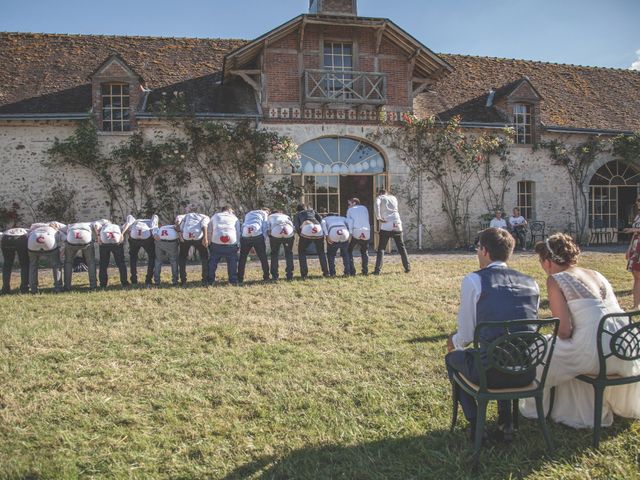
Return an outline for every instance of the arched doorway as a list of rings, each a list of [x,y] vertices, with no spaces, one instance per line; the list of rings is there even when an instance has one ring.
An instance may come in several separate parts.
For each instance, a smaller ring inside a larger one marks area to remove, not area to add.
[[[388,187],[385,160],[381,152],[373,145],[364,141],[348,137],[328,136],[315,139],[305,143],[298,148],[301,156],[300,167],[296,173],[301,175],[305,203],[311,204],[316,210],[342,214],[346,213],[348,199],[356,197],[368,208],[373,224],[373,207],[376,189]]]
[[[598,169],[593,176],[590,183],[589,202],[589,227],[600,226],[616,232],[631,225],[634,215],[634,202],[640,188],[640,171],[635,167],[616,160],[608,162]]]

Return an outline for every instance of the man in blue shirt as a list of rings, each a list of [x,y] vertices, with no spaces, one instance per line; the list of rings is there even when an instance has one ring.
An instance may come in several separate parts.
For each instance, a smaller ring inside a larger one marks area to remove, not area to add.
[[[463,280],[461,288],[461,303],[457,320],[459,330],[448,338],[448,351],[445,360],[450,380],[456,371],[474,383],[479,383],[479,376],[472,349],[465,349],[473,341],[476,324],[488,322],[500,322],[537,317],[539,298],[539,289],[537,283],[530,277],[508,267],[506,263],[514,249],[515,241],[508,231],[500,228],[489,228],[480,232],[477,255],[481,269],[466,276]],[[488,386],[494,388],[521,387],[529,385],[535,376],[535,371],[522,375],[509,375],[490,370],[488,377]],[[498,427],[505,441],[510,441],[513,435],[511,401],[499,401],[498,406]],[[475,427],[477,415],[477,406],[473,398],[457,386],[452,380],[454,387],[458,389],[461,406],[470,426],[471,439],[475,437]],[[487,343],[503,335],[502,329],[484,330],[489,336],[482,341]]]

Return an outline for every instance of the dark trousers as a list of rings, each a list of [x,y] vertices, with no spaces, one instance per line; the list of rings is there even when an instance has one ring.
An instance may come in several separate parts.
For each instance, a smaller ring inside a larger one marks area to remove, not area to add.
[[[314,244],[318,255],[322,272],[325,277],[329,275],[325,250],[325,243],[324,238],[315,239],[311,239],[300,237],[298,244],[298,253],[301,277],[304,278],[308,276],[308,268],[306,250],[310,244]]]
[[[101,287],[106,287],[108,284],[108,270],[111,254],[113,254],[114,260],[119,271],[120,282],[121,286],[125,286],[129,284],[127,280],[127,272],[125,263],[124,248],[123,243],[118,244],[101,244],[99,247],[99,283]]]
[[[453,375],[456,371],[460,373],[470,381],[477,384],[479,383],[479,377],[472,352],[469,350],[456,350],[449,353],[445,356],[445,362],[449,378],[453,385],[458,391],[460,401],[465,417],[473,425],[477,417],[477,405],[474,398],[461,389],[453,380]],[[529,385],[535,377],[535,370],[525,375],[509,375],[494,371],[487,372],[487,379],[488,387],[492,388],[523,387]],[[508,401],[498,401],[498,423],[506,425],[511,424],[513,419],[512,402]]]
[[[253,247],[261,263],[263,275],[263,280],[269,280],[269,265],[267,257],[265,239],[263,235],[258,237],[241,237],[240,242],[240,255],[238,267],[238,280],[242,283],[244,280],[245,270],[248,254]]]
[[[404,244],[402,232],[381,230],[379,233],[379,242],[377,252],[375,269],[374,273],[380,273],[383,263],[384,251],[386,248],[390,239],[393,238],[397,249],[401,257],[402,263],[406,272],[410,269],[406,248]]]
[[[514,228],[511,233],[514,238],[521,249],[525,249],[526,247],[526,232],[524,228]]]
[[[288,238],[276,238],[270,235],[271,259],[271,275],[273,279],[279,279],[279,260],[278,260],[280,248],[283,245],[286,265],[286,276],[287,280],[291,280],[293,277],[294,268],[293,253],[294,237]]]
[[[20,263],[21,271],[21,276],[20,293],[28,293],[29,281],[29,268],[28,239],[27,235],[17,236],[10,236],[4,235],[1,240],[1,249],[4,260],[3,267],[3,274],[2,293],[10,293],[10,283],[12,270],[16,257]]]
[[[194,247],[200,256],[201,264],[201,281],[206,284],[208,280],[208,267],[209,253],[207,249],[203,244],[203,239],[199,240],[186,240],[180,243],[178,261],[179,264],[180,280],[182,284],[186,284],[187,279],[186,268],[188,253],[191,247]]]
[[[368,272],[368,261],[369,257],[368,254],[369,240],[365,240],[353,238],[351,238],[348,249],[349,253],[350,269],[350,275],[355,275],[355,266],[353,256],[353,250],[358,246],[361,254],[361,258],[362,274],[367,276]]]
[[[349,244],[348,240],[343,242],[336,242],[328,244],[327,251],[327,258],[329,273],[330,276],[336,276],[335,260],[338,250],[340,250],[340,254],[343,262],[344,271],[344,275],[351,275],[351,262],[349,252]]]
[[[216,271],[219,263],[223,258],[227,264],[228,279],[231,284],[238,284],[237,266],[238,262],[237,247],[236,245],[221,245],[212,243],[209,247],[209,282],[212,283],[216,281]]]
[[[149,237],[148,239],[135,239],[129,238],[130,277],[131,283],[136,284],[138,283],[137,270],[138,257],[140,249],[144,249],[148,258],[147,270],[145,278],[145,284],[151,284],[152,282],[155,262],[155,242],[153,237]]]

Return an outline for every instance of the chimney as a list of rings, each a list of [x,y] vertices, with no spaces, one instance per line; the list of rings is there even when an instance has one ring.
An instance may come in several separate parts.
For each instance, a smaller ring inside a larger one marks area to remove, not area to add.
[[[309,14],[330,15],[357,16],[357,0],[310,0],[309,5]]]

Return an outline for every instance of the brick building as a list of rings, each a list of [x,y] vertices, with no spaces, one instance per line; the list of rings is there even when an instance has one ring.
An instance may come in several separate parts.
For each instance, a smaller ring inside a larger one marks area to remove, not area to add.
[[[527,217],[544,221],[554,230],[566,229],[573,208],[565,172],[552,164],[547,152],[531,148],[537,141],[557,138],[577,144],[593,134],[608,136],[640,129],[640,73],[631,71],[435,53],[389,19],[358,17],[356,0],[310,0],[308,11],[251,41],[234,40],[14,33],[0,33],[0,168],[0,199],[3,203],[35,196],[47,189],[54,177],[81,185],[76,202],[83,219],[107,214],[101,186],[81,169],[52,172],[41,164],[54,138],[66,138],[80,119],[91,117],[96,123],[104,149],[113,146],[136,130],[150,135],[166,123],[154,108],[166,96],[180,91],[195,117],[224,121],[249,119],[264,127],[292,137],[302,152],[300,171],[270,172],[270,178],[293,175],[304,188],[306,202],[344,213],[347,198],[355,195],[371,206],[376,187],[387,186],[394,190],[406,183],[409,171],[394,151],[369,139],[382,120],[396,123],[404,111],[420,116],[435,115],[443,121],[458,115],[469,132],[482,132],[515,126],[518,142],[510,149],[516,172],[505,194],[505,208],[520,206]],[[604,222],[612,231],[628,221],[640,180],[638,170],[604,154],[589,172],[590,219]],[[417,193],[422,215],[418,219],[411,210],[404,208],[410,243],[420,241],[426,247],[448,245],[451,239],[441,208],[441,192],[427,181]],[[477,197],[470,206],[470,232],[476,229],[487,207]]]

